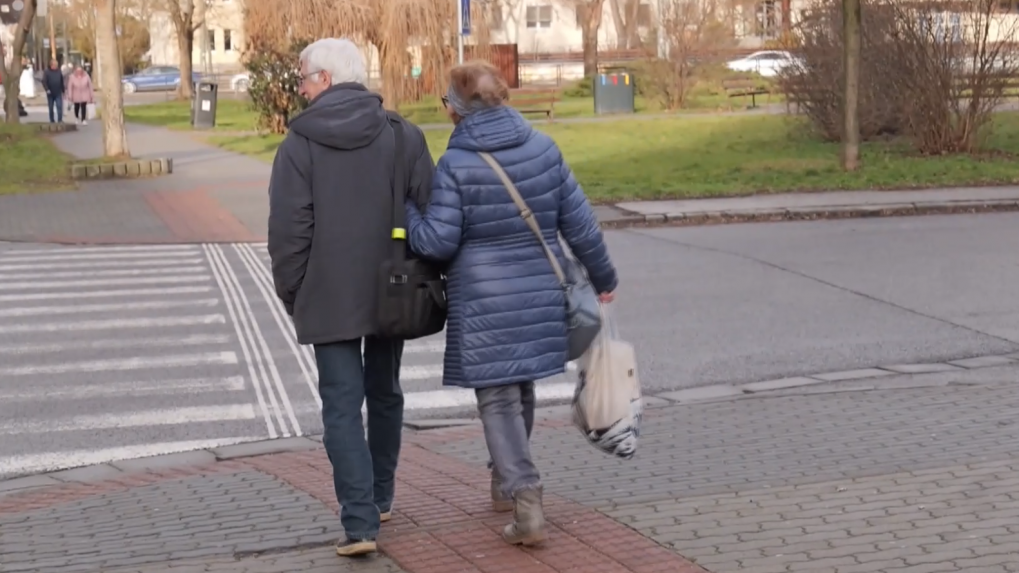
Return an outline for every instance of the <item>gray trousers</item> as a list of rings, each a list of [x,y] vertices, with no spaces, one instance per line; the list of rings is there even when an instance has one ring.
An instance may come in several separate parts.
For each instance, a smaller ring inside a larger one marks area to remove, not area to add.
[[[510,499],[514,493],[527,489],[533,489],[540,485],[540,475],[531,458],[529,443],[534,423],[535,405],[534,382],[527,382],[493,387],[476,390],[479,412],[483,424],[485,437],[491,458],[489,465],[497,479],[501,482],[504,495]]]

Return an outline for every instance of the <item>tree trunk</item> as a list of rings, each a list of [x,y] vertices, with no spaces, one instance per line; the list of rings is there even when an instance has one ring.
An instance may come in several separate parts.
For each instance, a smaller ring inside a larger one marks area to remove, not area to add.
[[[178,30],[177,36],[178,40],[180,80],[179,94],[182,99],[191,100],[194,93],[193,76],[193,60],[194,32],[191,27],[189,22]]]
[[[604,0],[588,0],[583,6],[583,19],[582,36],[584,71],[584,77],[591,78],[597,75],[598,61],[598,33],[601,25]]]
[[[1,44],[0,47],[0,70],[3,70],[3,83],[5,95],[4,109],[6,116],[6,123],[13,124],[20,123],[19,107],[20,87],[20,77],[23,69],[21,55],[36,12],[36,0],[30,0],[25,3],[12,43],[11,62],[10,68],[6,68],[6,55]]]
[[[104,155],[108,157],[129,157],[123,110],[122,74],[119,65],[118,44],[116,34],[116,0],[95,0],[96,18],[97,53],[102,63],[100,70],[100,78],[103,92],[102,111]]]
[[[861,0],[843,0],[844,46],[844,87],[843,108],[844,120],[842,158],[842,168],[847,171],[855,171],[859,166],[859,153],[860,137],[858,111],[861,40]]]

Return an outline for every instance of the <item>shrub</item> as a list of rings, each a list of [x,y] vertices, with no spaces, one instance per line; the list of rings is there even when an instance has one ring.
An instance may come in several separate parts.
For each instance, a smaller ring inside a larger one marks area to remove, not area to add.
[[[563,96],[571,98],[586,98],[593,97],[593,78],[586,77],[563,90]]]
[[[250,77],[248,92],[252,102],[252,107],[258,114],[258,127],[275,134],[282,134],[286,132],[290,117],[305,108],[308,103],[298,93],[301,79],[299,57],[300,52],[306,44],[301,42],[285,52],[270,50],[260,50],[249,55],[246,64]]]

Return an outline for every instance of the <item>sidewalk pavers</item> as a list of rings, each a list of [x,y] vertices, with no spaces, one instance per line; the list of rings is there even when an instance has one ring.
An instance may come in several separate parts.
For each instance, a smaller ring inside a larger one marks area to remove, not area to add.
[[[330,544],[340,535],[329,465],[320,449],[289,452],[48,487],[0,495],[0,551],[4,572],[333,571],[432,573],[462,572],[679,573],[886,573],[951,572],[1000,573],[1019,570],[1019,472],[1016,376],[1019,365],[882,378],[896,389],[796,393],[796,389],[688,405],[658,403],[647,409],[639,455],[628,462],[604,456],[588,446],[559,409],[543,413],[537,425],[533,450],[545,478],[551,539],[543,548],[522,549],[505,546],[497,533],[508,517],[490,512],[484,440],[478,424],[407,433],[401,461],[394,520],[383,526],[379,558],[347,562],[333,555]],[[907,386],[930,378],[936,384],[950,377],[955,385]],[[831,391],[849,383],[832,382]]]

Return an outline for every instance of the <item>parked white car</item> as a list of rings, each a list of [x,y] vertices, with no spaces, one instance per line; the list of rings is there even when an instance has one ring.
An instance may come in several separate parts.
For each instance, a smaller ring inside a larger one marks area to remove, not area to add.
[[[249,73],[245,72],[233,76],[230,81],[231,90],[235,92],[247,92],[250,85],[250,77]]]
[[[783,69],[792,65],[798,65],[800,61],[787,51],[759,51],[742,58],[728,62],[727,66],[730,70],[744,72],[753,72],[765,77],[774,77]]]

